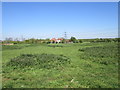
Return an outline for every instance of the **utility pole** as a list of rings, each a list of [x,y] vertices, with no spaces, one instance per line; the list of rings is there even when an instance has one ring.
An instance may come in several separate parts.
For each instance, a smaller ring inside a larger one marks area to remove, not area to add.
[[[67,34],[68,33],[64,32],[64,38],[67,39]]]
[[[68,33],[64,32],[65,43],[67,43],[66,38],[67,40],[67,34]]]

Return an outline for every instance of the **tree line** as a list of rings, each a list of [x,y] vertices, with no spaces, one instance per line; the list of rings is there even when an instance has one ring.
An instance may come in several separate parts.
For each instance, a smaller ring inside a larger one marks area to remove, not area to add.
[[[71,39],[66,39],[62,38],[64,39],[59,43],[77,43],[90,42],[94,43],[101,42],[119,42],[120,40],[120,38],[102,38],[88,39],[77,39],[74,37],[69,38]],[[12,38],[9,38],[5,39],[3,42],[2,40],[3,45],[5,43],[9,43],[20,44],[24,43],[25,44],[32,44],[43,43],[47,43],[47,44],[51,43],[51,40],[49,38],[45,39],[33,39],[35,38],[27,39],[25,41],[25,39],[21,41],[19,40],[13,40]],[[53,41],[52,41],[53,43],[55,42]]]

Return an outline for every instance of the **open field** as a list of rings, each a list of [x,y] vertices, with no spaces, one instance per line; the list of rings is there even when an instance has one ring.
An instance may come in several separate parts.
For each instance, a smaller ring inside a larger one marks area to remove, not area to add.
[[[87,43],[83,42],[85,43],[81,43],[61,44],[21,44],[9,46],[3,46],[2,55],[3,76],[2,79],[3,84],[3,88],[118,88],[118,46],[116,42],[112,42],[106,43],[107,42],[93,43]]]

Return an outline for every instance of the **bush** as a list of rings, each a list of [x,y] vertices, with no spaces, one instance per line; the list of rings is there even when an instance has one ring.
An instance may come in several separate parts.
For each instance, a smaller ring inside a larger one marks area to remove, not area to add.
[[[93,62],[94,62],[106,65],[112,64],[113,65],[117,65],[118,61],[118,46],[116,45],[109,45],[105,46],[93,47],[89,47],[82,49],[78,49],[78,51],[81,51],[85,53],[81,54],[80,55],[81,60],[82,59],[89,60]]]
[[[83,41],[81,40],[79,40],[79,43],[83,43]]]
[[[68,63],[70,63],[69,57],[68,59],[66,56],[61,55],[47,54],[23,54],[21,55],[10,60],[11,61],[7,64],[10,66],[13,66],[17,68],[20,67],[18,68],[31,67],[44,68],[51,69],[49,68],[54,68],[65,64]]]
[[[80,51],[84,52],[84,49],[78,49],[78,51]]]
[[[2,48],[2,50],[11,50],[18,49],[22,49],[23,47],[22,46],[14,45],[9,46],[11,45],[3,45]]]

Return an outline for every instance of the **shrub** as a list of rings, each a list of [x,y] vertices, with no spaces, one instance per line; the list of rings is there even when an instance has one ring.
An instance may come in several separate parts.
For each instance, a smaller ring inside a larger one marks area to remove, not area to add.
[[[118,62],[118,46],[116,45],[109,45],[105,46],[93,47],[89,47],[82,49],[78,49],[78,51],[81,51],[85,53],[81,54],[80,55],[81,60],[82,59],[89,60],[93,62],[94,62],[106,65],[113,64],[111,65],[116,65]]]
[[[50,47],[65,47],[62,45],[47,45]]]
[[[50,69],[48,68],[53,68],[63,65],[67,63],[70,63],[69,57],[68,59],[66,56],[61,55],[47,54],[23,54],[10,60],[10,63],[9,61],[8,65],[16,67],[24,68],[25,67],[34,67],[41,68],[45,68]]]
[[[84,52],[84,49],[78,49],[78,51],[80,51]]]
[[[11,45],[3,45],[2,48],[2,50],[8,50],[21,49],[23,47],[16,45],[9,46]]]

